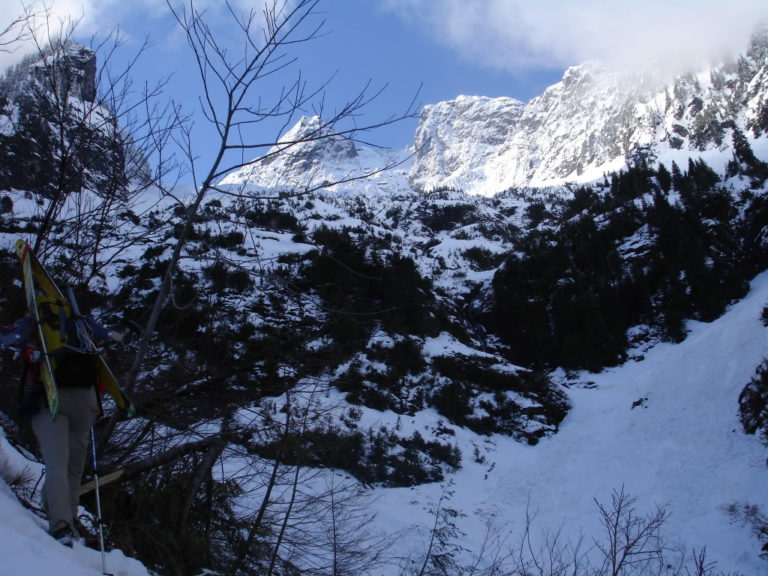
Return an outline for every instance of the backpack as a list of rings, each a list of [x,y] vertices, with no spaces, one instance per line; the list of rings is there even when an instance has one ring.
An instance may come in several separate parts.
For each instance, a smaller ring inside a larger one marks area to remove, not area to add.
[[[40,323],[47,350],[51,358],[51,362],[58,387],[89,387],[95,385],[97,376],[97,357],[82,339],[80,333],[78,323],[73,316],[71,305],[67,300],[51,296],[39,295],[37,301]]]
[[[53,355],[68,350],[82,352],[86,351],[85,345],[80,338],[76,324],[72,316],[72,310],[68,301],[53,296],[43,295],[38,295],[36,301],[43,336],[48,353]]]

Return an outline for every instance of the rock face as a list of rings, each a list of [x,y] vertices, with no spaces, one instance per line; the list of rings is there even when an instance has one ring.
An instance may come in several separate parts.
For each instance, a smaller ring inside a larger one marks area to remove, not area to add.
[[[680,76],[670,83],[613,72],[593,62],[568,69],[562,80],[526,104],[507,98],[461,97],[424,108],[416,135],[416,159],[408,180],[415,189],[424,190],[449,187],[486,195],[514,187],[555,185],[568,181],[586,181],[601,177],[604,172],[621,168],[637,149],[645,149],[657,154],[669,149],[696,152],[730,146],[729,129],[736,126],[756,139],[768,133],[768,35],[764,29],[755,34],[745,56],[696,75]]]
[[[123,192],[133,171],[127,167],[130,146],[119,128],[114,112],[99,102],[97,96],[97,56],[92,50],[72,42],[62,42],[33,57],[28,58],[5,75],[0,81],[0,189],[24,189],[49,199],[58,198],[87,188],[105,196]]]

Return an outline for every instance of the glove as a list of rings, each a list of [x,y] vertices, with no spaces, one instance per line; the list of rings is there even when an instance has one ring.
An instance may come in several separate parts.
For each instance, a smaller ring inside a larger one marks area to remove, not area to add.
[[[0,335],[0,348],[12,348],[17,346],[21,339],[18,333],[14,332],[9,333]]]
[[[130,321],[112,327],[108,334],[111,339],[117,342],[123,342],[130,334],[139,335],[141,332],[141,328],[136,322]]]

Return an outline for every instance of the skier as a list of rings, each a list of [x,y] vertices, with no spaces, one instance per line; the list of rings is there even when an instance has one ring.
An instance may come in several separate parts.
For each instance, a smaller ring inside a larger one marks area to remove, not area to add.
[[[22,417],[29,418],[41,451],[46,471],[43,503],[48,518],[50,535],[62,543],[70,546],[78,534],[75,520],[79,503],[80,484],[87,456],[90,430],[101,413],[100,396],[97,387],[97,367],[96,356],[70,349],[55,355],[55,376],[59,397],[59,409],[55,419],[50,415],[40,377],[40,347],[36,339],[35,320],[26,315],[9,328],[0,329],[0,347],[13,348],[20,353],[25,363],[20,411]],[[106,327],[87,317],[86,321],[95,342],[101,346],[109,341],[122,342],[136,327],[132,323]]]

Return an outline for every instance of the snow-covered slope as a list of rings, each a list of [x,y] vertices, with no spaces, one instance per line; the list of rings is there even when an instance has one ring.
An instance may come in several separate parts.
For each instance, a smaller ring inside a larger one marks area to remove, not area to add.
[[[623,489],[637,500],[637,513],[651,512],[656,504],[666,507],[671,514],[664,531],[668,544],[707,550],[708,560],[717,562],[718,571],[754,576],[768,572],[768,560],[759,559],[761,542],[744,519],[744,510],[753,505],[764,516],[768,511],[766,451],[757,438],[743,434],[738,418],[738,395],[768,352],[766,329],[760,322],[761,310],[768,300],[768,273],[755,278],[750,294],[719,319],[709,324],[692,323],[689,337],[681,344],[661,344],[646,352],[644,358],[598,374],[585,374],[566,380],[573,406],[559,433],[532,448],[502,437],[482,438],[457,430],[459,444],[465,455],[464,468],[453,476],[448,496],[442,505],[468,515],[458,523],[465,534],[460,543],[477,555],[485,538],[486,524],[492,520],[494,532],[491,541],[503,540],[502,552],[513,552],[526,526],[526,510],[535,515],[532,527],[534,541],[544,545],[542,534],[563,529],[562,538],[574,544],[581,535],[586,549],[603,536],[595,501],[609,504],[612,492]],[[431,485],[381,491],[377,506],[380,520],[394,530],[418,523],[425,538],[434,520],[430,515],[444,494],[444,486]],[[486,461],[472,460],[473,446],[482,446]]]
[[[21,476],[32,479],[32,486],[41,473],[41,465],[26,460],[9,444],[0,428],[0,519],[0,573],[9,576],[98,576],[106,572],[119,576],[149,576],[147,569],[137,561],[127,557],[119,549],[106,553],[103,560],[100,552],[76,543],[73,548],[67,548],[48,536],[46,530],[47,522],[21,506],[8,484]]]
[[[533,448],[504,437],[480,437],[460,428],[455,430],[457,442],[465,455],[462,470],[453,475],[449,486],[433,484],[401,489],[381,489],[371,492],[371,508],[378,512],[376,527],[394,534],[405,528],[423,536],[396,540],[397,550],[403,554],[423,549],[438,503],[462,514],[456,539],[468,557],[479,554],[490,522],[493,530],[491,541],[500,545],[500,552],[507,553],[520,543],[528,514],[533,514],[533,541],[543,543],[544,534],[562,529],[561,542],[584,537],[584,551],[603,535],[594,499],[608,504],[612,491],[623,489],[637,500],[637,512],[644,513],[658,503],[672,513],[663,531],[668,545],[707,550],[707,556],[722,572],[737,571],[746,576],[764,575],[768,562],[759,558],[761,542],[745,520],[744,509],[768,513],[768,472],[764,448],[757,438],[743,434],[737,417],[738,395],[768,351],[765,328],[760,321],[761,310],[768,300],[768,272],[755,279],[750,294],[711,324],[692,323],[690,335],[682,344],[661,344],[645,352],[644,358],[598,374],[583,374],[562,379],[574,404],[560,431]],[[4,481],[0,485],[0,549],[4,574],[79,576],[101,574],[100,553],[79,546],[70,551],[47,537],[41,520],[22,508]],[[40,466],[27,462],[0,437],[0,474],[8,482],[26,467],[37,477]],[[147,570],[115,550],[106,556],[108,571],[123,576],[146,576]],[[429,427],[429,422],[404,420],[400,426]],[[386,414],[371,412],[367,417],[387,418]],[[488,555],[479,564],[492,560]]]

